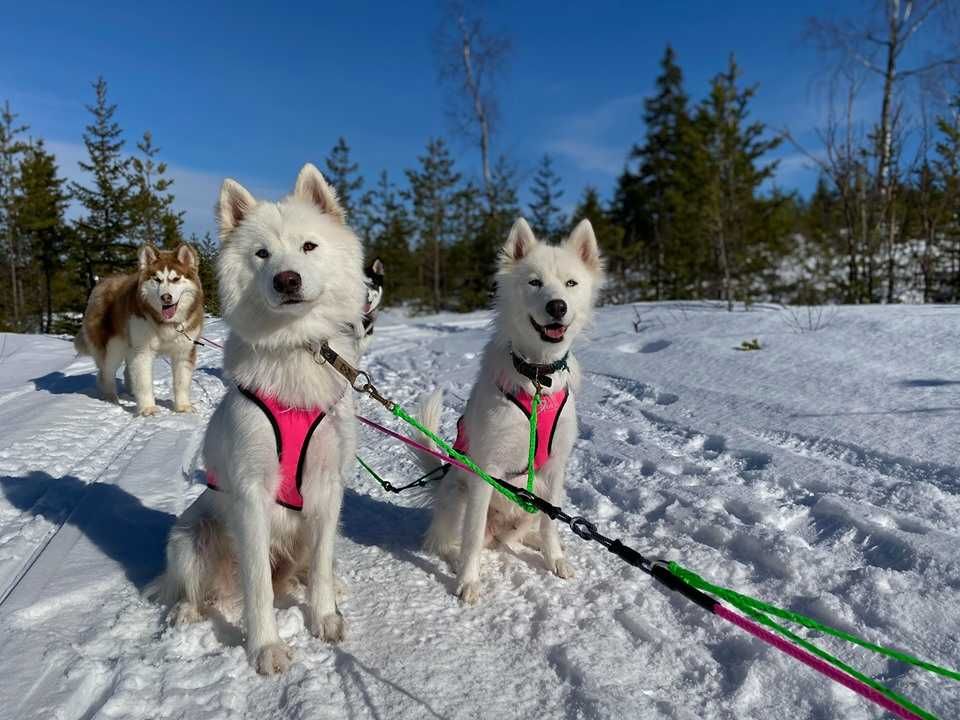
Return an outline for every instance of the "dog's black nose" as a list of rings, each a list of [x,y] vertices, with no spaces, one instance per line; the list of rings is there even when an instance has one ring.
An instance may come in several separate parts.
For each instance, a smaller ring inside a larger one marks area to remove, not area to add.
[[[546,305],[546,312],[552,317],[558,320],[562,319],[565,315],[567,311],[567,303],[563,300],[556,299],[549,301]]]
[[[302,282],[300,274],[294,271],[284,271],[275,275],[273,279],[273,286],[278,293],[291,294],[299,292],[302,286]]]
[[[172,304],[173,299],[171,294],[167,293],[161,295],[161,301],[163,305],[168,305]]]

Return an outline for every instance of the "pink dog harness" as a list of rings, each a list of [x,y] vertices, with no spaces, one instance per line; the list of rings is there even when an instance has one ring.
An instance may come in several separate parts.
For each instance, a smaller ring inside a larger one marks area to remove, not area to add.
[[[538,471],[550,458],[554,438],[561,414],[569,395],[569,389],[565,387],[562,391],[542,396],[538,405],[536,442],[534,458],[534,470]],[[507,398],[522,411],[529,421],[534,396],[522,390],[515,393],[504,392]],[[462,417],[457,422],[458,435],[453,449],[465,453],[469,452],[469,443]],[[517,474],[524,474],[527,468]]]
[[[239,391],[261,409],[271,424],[275,437],[277,453],[281,468],[281,478],[276,493],[276,502],[285,507],[299,511],[303,509],[303,498],[301,493],[302,477],[307,451],[311,437],[325,416],[325,412],[319,408],[300,408],[284,405],[275,398],[251,391],[243,387],[238,387]],[[213,472],[207,471],[207,486],[215,490],[220,490]]]

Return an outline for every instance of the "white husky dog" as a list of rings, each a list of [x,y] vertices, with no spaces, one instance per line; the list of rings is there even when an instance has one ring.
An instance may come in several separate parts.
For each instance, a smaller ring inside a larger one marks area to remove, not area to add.
[[[251,663],[262,674],[285,672],[292,659],[291,649],[279,638],[273,607],[275,588],[281,592],[293,576],[306,576],[306,625],[314,635],[334,643],[342,639],[345,625],[336,605],[333,553],[344,479],[355,453],[356,435],[353,399],[344,380],[328,366],[318,366],[310,350],[323,338],[352,365],[357,362],[357,334],[364,298],[361,241],[344,223],[337,197],[314,165],[306,164],[300,172],[292,195],[281,202],[257,202],[240,184],[228,179],[222,183],[218,211],[222,247],[217,268],[223,318],[230,328],[224,356],[224,370],[236,385],[228,391],[210,421],[203,448],[209,488],[177,520],[167,544],[167,569],[153,586],[154,594],[171,608],[171,623],[198,621],[206,608],[235,597],[237,575],[242,589],[246,650]]]
[[[535,492],[554,504],[562,502],[565,469],[577,432],[574,395],[581,379],[578,366],[570,351],[571,343],[590,320],[603,277],[603,265],[592,226],[584,219],[559,247],[538,242],[524,218],[516,221],[503,250],[498,274],[494,334],[484,350],[480,372],[458,427],[457,449],[463,449],[491,475],[525,486],[529,441],[529,414],[536,376],[544,386],[538,428]],[[534,526],[535,518],[516,506],[480,479],[453,468],[440,483],[434,502],[433,519],[425,541],[426,549],[452,560],[459,547],[458,594],[464,603],[476,603],[480,592],[480,559],[482,549],[496,540],[509,546],[519,541],[540,549],[549,570],[564,579],[574,574],[563,553],[555,524],[545,515],[540,515],[539,534]],[[439,427],[443,396],[437,391],[424,402],[420,415],[425,426],[434,431]],[[425,470],[437,468],[437,462],[424,453],[420,458]]]

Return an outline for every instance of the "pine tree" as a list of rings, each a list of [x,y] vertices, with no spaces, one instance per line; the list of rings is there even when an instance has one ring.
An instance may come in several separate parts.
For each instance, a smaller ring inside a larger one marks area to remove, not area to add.
[[[534,177],[531,192],[533,199],[529,206],[531,226],[538,239],[554,242],[558,242],[561,238],[566,227],[566,219],[557,203],[563,194],[560,178],[553,169],[553,162],[551,157],[545,154],[541,160]]]
[[[19,327],[23,302],[22,283],[18,271],[22,258],[22,250],[19,245],[15,224],[14,205],[16,199],[18,175],[18,164],[20,156],[29,148],[28,144],[17,138],[28,130],[28,126],[16,124],[17,114],[13,113],[7,100],[0,115],[0,235],[3,239],[5,252],[10,274],[11,308],[12,319],[14,329]]]
[[[616,223],[609,212],[603,208],[597,189],[591,186],[587,186],[584,191],[582,199],[574,211],[569,226],[571,231],[583,218],[589,220],[594,230],[598,243],[610,269],[623,268],[623,247],[624,229]],[[625,300],[621,293],[611,287],[610,297],[615,300]]]
[[[454,171],[454,162],[443,139],[433,139],[428,142],[425,155],[419,156],[420,166],[419,170],[407,170],[415,231],[421,252],[428,261],[421,265],[424,278],[431,286],[430,300],[433,311],[438,313],[443,307],[443,264],[445,250],[456,239],[455,202],[461,175]]]
[[[139,245],[150,244],[172,248],[182,242],[183,212],[176,211],[173,206],[175,198],[170,189],[175,181],[167,175],[167,164],[156,159],[160,149],[153,145],[152,132],[146,131],[137,146],[141,154],[130,159],[132,194],[130,201],[130,238]]]
[[[633,198],[643,198],[647,207],[635,209],[632,214],[647,213],[650,232],[647,255],[654,300],[686,292],[683,288],[695,280],[697,260],[697,250],[684,242],[690,235],[690,224],[695,204],[691,152],[691,122],[688,111],[688,97],[683,87],[683,76],[672,47],[668,45],[661,62],[661,72],[656,82],[657,94],[645,101],[644,116],[646,135],[644,143],[633,148],[631,158],[639,163],[637,178],[641,190],[632,192]]]
[[[27,151],[20,165],[20,190],[15,205],[15,215],[18,234],[29,241],[33,257],[38,266],[43,279],[42,311],[40,315],[39,328],[41,332],[51,332],[53,321],[53,278],[63,265],[67,229],[63,217],[68,200],[64,187],[65,181],[59,177],[54,156],[45,151],[43,143],[39,141]]]
[[[88,291],[92,290],[100,274],[128,269],[133,265],[138,247],[129,237],[131,200],[134,190],[129,177],[130,159],[122,155],[123,141],[121,127],[113,120],[117,106],[107,103],[107,82],[101,77],[93,84],[97,103],[87,107],[95,119],[87,127],[83,137],[89,156],[89,162],[80,162],[80,168],[92,175],[93,187],[89,188],[78,182],[71,183],[71,192],[87,213],[76,222],[77,255],[81,265],[82,279]]]
[[[370,221],[368,234],[370,246],[368,263],[378,256],[384,264],[388,281],[384,299],[385,304],[397,304],[417,298],[419,294],[417,261],[410,248],[410,240],[413,233],[409,216],[386,172],[382,171],[376,185],[367,195]]]
[[[218,242],[212,238],[209,232],[205,232],[202,238],[193,233],[190,237],[189,243],[197,252],[199,259],[199,268],[198,272],[203,289],[206,312],[219,316],[220,310],[216,265],[220,247]]]
[[[520,214],[514,167],[501,155],[493,165],[490,181],[484,193],[486,202],[480,207],[471,207],[469,193],[461,198],[466,224],[462,230],[460,243],[464,246],[462,274],[460,278],[461,288],[460,307],[467,311],[489,306],[495,287],[494,282],[499,252],[515,220]],[[475,227],[470,224],[470,216],[478,223]]]
[[[706,172],[701,181],[706,201],[702,214],[706,222],[705,231],[714,249],[721,289],[719,294],[732,311],[735,298],[734,285],[741,273],[748,277],[764,268],[761,261],[766,255],[758,245],[765,233],[761,221],[761,205],[756,195],[762,183],[774,175],[777,162],[761,163],[761,159],[782,142],[778,136],[767,136],[766,126],[760,122],[748,123],[749,104],[756,92],[756,86],[738,88],[740,70],[731,54],[726,72],[718,74],[713,80],[709,97],[701,106],[697,115],[696,126],[699,136],[698,148],[706,160]],[[744,300],[749,297],[748,287],[742,287]]]
[[[359,217],[357,213],[358,207],[353,203],[364,183],[363,178],[358,175],[358,164],[350,162],[350,149],[344,137],[341,136],[326,159],[327,174],[326,179],[336,190],[340,204],[346,214],[347,222],[353,227],[357,228],[363,224],[363,218]]]
[[[936,146],[936,157],[934,164],[946,217],[944,224],[944,233],[950,259],[946,272],[951,279],[952,291],[950,295],[954,302],[960,301],[960,94],[951,103],[950,114],[937,118],[937,128],[942,136]]]

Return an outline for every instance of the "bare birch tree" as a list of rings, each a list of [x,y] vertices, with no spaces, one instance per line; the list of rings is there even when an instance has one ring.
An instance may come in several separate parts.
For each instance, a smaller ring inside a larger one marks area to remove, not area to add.
[[[457,132],[480,147],[484,193],[489,199],[492,181],[491,162],[491,138],[498,121],[498,109],[495,91],[496,78],[502,73],[511,48],[509,37],[491,30],[484,18],[477,13],[476,5],[469,5],[461,0],[444,0],[442,18],[434,43],[439,82],[450,91],[448,110]]]

